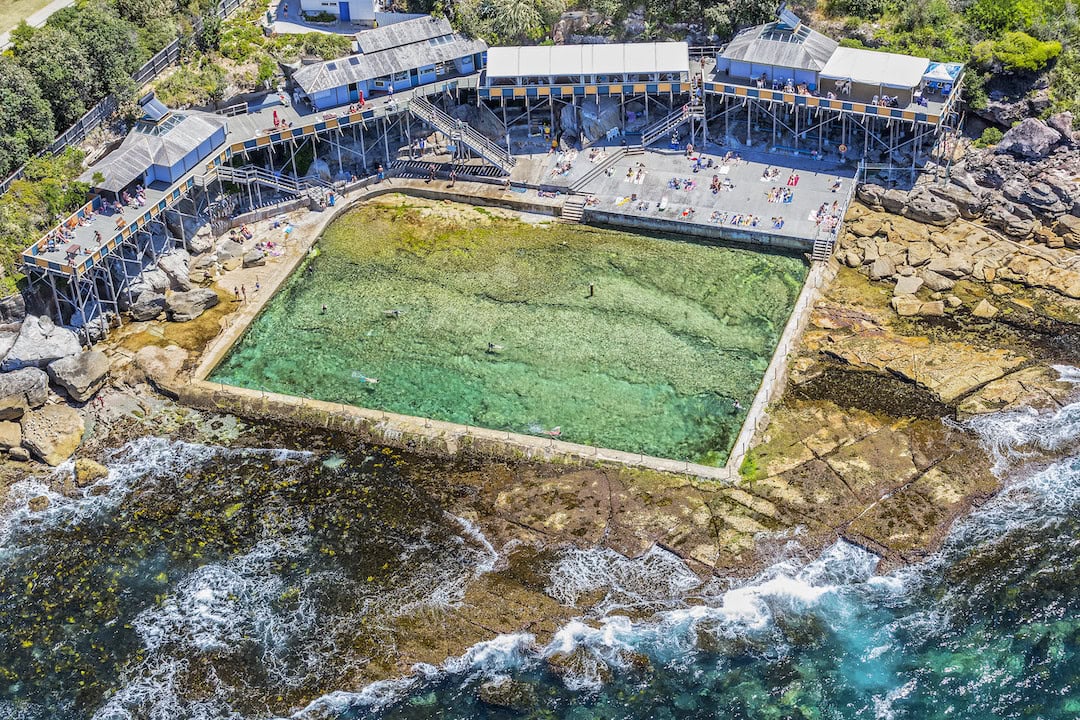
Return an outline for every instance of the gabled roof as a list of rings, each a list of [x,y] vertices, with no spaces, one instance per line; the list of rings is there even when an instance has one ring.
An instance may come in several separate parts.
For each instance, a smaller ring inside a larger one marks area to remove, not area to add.
[[[505,78],[535,76],[543,77],[558,76],[636,74],[689,72],[688,45],[684,42],[664,42],[658,43],[558,45],[550,46],[521,46],[495,47],[488,49],[487,78]]]
[[[446,19],[439,17],[425,16],[399,22],[359,32],[355,37],[362,53],[369,54],[424,41],[437,37],[454,34],[454,30]]]
[[[143,175],[151,165],[171,167],[184,158],[219,130],[225,127],[227,122],[224,117],[197,111],[170,112],[158,123],[139,121],[120,146],[84,173],[79,179],[97,188],[112,191],[119,191]],[[103,182],[93,183],[93,176],[99,172],[105,177]]]
[[[737,34],[722,52],[720,57],[733,61],[787,68],[820,71],[826,64],[838,46],[836,41],[810,28],[789,12],[785,12],[782,19],[744,30]]]
[[[344,58],[307,65],[294,73],[293,80],[303,91],[309,94],[406,71],[429,66],[486,51],[487,45],[481,40],[469,40],[454,34],[433,37],[423,41],[368,54],[354,55]]]

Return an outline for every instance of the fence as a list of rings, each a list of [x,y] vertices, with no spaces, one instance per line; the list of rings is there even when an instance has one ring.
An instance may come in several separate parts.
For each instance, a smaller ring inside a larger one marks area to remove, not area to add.
[[[99,102],[54,140],[48,147],[36,154],[35,158],[43,157],[50,154],[59,155],[68,146],[82,142],[90,133],[105,122],[119,108],[119,101],[111,94]],[[132,78],[137,88],[141,89],[168,67],[177,62],[181,54],[182,38],[176,38],[173,42],[157,53],[133,74]],[[244,0],[220,0],[217,9],[218,16],[224,19],[234,12],[243,4]],[[14,181],[20,179],[25,173],[26,163],[0,182],[0,195],[6,193]],[[202,27],[202,19],[198,16],[193,23],[194,32],[199,32]]]

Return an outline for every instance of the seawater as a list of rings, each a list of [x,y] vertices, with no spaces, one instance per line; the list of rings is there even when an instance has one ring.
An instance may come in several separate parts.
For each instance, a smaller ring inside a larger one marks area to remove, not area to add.
[[[583,597],[602,598],[590,614],[571,621],[543,645],[527,633],[495,637],[435,665],[415,667],[410,676],[368,685],[356,683],[357,669],[376,662],[392,669],[395,653],[394,619],[412,613],[435,614],[460,602],[468,582],[497,566],[498,552],[472,524],[448,514],[423,485],[452,483],[452,471],[383,450],[224,448],[148,437],[128,444],[109,458],[110,475],[74,499],[55,495],[49,511],[30,514],[24,500],[46,490],[40,477],[10,488],[0,534],[0,718],[293,718],[297,720],[433,718],[1016,718],[1075,719],[1080,706],[1080,402],[1053,411],[1000,413],[974,422],[1007,485],[1003,491],[953,528],[940,552],[924,564],[877,576],[877,557],[842,541],[808,558],[792,530],[785,554],[752,580],[702,579],[661,548],[631,559],[605,549],[564,549],[548,576],[547,594],[568,606]],[[518,710],[486,704],[493,683],[513,684]]]
[[[572,442],[711,464],[724,463],[806,277],[806,264],[797,258],[549,222],[539,226],[491,216],[485,209],[446,205],[423,209],[405,203],[398,207],[361,206],[333,223],[320,240],[318,257],[309,261],[276,296],[210,378],[214,381],[500,430],[559,437]]]

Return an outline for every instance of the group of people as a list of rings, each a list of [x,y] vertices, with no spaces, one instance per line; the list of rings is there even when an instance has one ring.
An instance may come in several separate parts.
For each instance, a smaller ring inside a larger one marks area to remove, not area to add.
[[[733,226],[748,227],[756,227],[760,220],[758,216],[752,214],[742,213],[731,213],[727,211],[715,210],[709,217],[708,222],[721,225],[728,224]]]
[[[695,180],[688,178],[674,178],[674,177],[668,180],[668,187],[671,189],[687,191],[693,190],[697,186],[697,182]]]
[[[793,200],[794,193],[792,189],[788,188],[782,188],[777,186],[770,189],[766,196],[769,203],[791,203]]]
[[[776,167],[767,166],[763,172],[761,177],[761,181],[765,182],[769,181],[778,177],[780,173],[780,169]]]
[[[896,108],[900,108],[898,96],[889,96],[885,95],[879,96],[875,95],[870,103],[877,106]]]
[[[710,184],[710,189],[714,195],[718,194],[721,190],[728,191],[734,191],[735,187],[734,183],[728,178],[724,178],[721,180],[719,176],[714,174]]]
[[[822,203],[814,214],[815,225],[819,228],[831,233],[838,227],[841,217],[841,209],[838,201],[833,201],[831,206],[827,203]]]

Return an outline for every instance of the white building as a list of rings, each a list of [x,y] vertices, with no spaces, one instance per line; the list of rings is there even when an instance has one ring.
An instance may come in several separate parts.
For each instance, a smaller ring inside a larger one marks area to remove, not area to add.
[[[377,13],[381,12],[380,0],[300,0],[301,11],[306,14],[315,14],[323,12],[337,16],[342,21],[371,25],[375,23]]]

